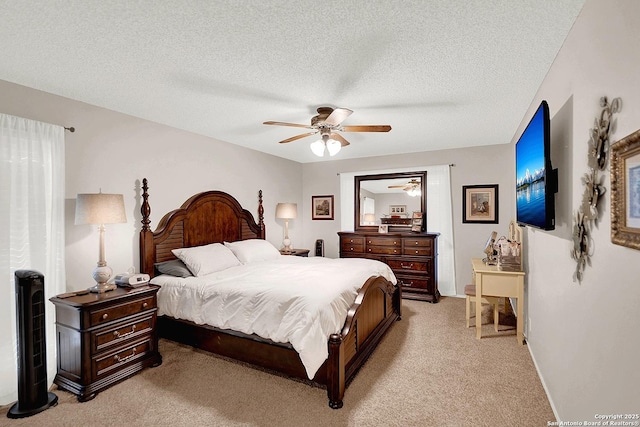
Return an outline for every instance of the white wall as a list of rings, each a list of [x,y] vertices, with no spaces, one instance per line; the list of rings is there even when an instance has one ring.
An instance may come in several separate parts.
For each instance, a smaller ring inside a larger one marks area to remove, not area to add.
[[[293,202],[302,205],[301,164],[155,123],[10,83],[0,80],[0,112],[76,128],[76,133],[66,132],[66,234],[67,290],[78,290],[92,285],[91,273],[98,259],[98,232],[91,226],[74,226],[75,198],[77,193],[103,192],[124,194],[128,223],[106,225],[105,244],[106,261],[116,273],[132,268],[139,269],[138,236],[140,228],[140,181],[145,177],[149,179],[152,229],[156,227],[162,215],[179,207],[189,197],[199,191],[218,190],[229,192],[257,219],[258,191],[263,190],[265,221],[268,239],[280,248],[283,236],[284,220],[275,220],[275,207],[278,202]],[[295,241],[302,236],[301,222],[290,221],[290,236]]]
[[[520,127],[522,129],[541,100],[547,99],[552,119],[552,161],[559,170],[560,182],[558,214],[565,223],[556,232],[526,231],[527,296],[528,310],[527,341],[557,415],[562,421],[596,421],[595,414],[639,413],[640,404],[638,357],[640,353],[640,281],[639,277],[640,251],[612,244],[610,240],[610,199],[607,191],[601,201],[601,221],[592,234],[593,255],[581,283],[571,280],[576,265],[570,256],[572,215],[580,204],[583,188],[580,178],[587,172],[587,155],[589,132],[600,113],[599,98],[622,97],[623,109],[616,117],[617,124],[611,140],[616,141],[638,129],[640,113],[640,33],[636,21],[640,13],[640,2],[633,0],[588,0],[551,68]],[[604,185],[610,190],[609,169],[606,170]]]

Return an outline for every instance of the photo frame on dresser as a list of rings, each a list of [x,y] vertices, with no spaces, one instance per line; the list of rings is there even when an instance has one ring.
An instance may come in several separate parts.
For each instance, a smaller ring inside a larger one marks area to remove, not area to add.
[[[490,185],[468,185],[462,187],[463,191],[463,211],[462,213],[463,223],[498,223],[499,216],[498,191],[498,184]]]
[[[611,239],[612,243],[640,250],[640,129],[611,145]]]

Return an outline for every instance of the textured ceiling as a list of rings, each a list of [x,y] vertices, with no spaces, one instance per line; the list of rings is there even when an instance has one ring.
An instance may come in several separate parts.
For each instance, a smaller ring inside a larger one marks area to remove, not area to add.
[[[303,132],[307,129],[262,125],[268,120],[308,124],[319,106],[345,107],[355,111],[343,124],[391,124],[390,133],[342,133],[352,143],[334,158],[343,159],[491,144],[509,143],[577,16],[585,0],[419,0],[265,1],[249,0],[181,1],[49,0],[45,2],[0,0],[0,79],[9,81],[301,162],[319,161],[308,149],[314,136],[282,145],[277,142]]]

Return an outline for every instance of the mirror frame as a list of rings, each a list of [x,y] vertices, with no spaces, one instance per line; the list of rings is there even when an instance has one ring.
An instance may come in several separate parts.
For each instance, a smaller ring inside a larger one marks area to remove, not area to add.
[[[362,175],[354,177],[354,183],[355,187],[354,192],[354,231],[378,231],[378,225],[360,225],[360,186],[362,181],[379,180],[383,179],[412,178],[420,178],[421,183],[420,187],[421,191],[421,199],[420,204],[425,217],[425,230],[426,228],[426,191],[427,171],[417,171],[411,172],[390,173],[382,174]]]

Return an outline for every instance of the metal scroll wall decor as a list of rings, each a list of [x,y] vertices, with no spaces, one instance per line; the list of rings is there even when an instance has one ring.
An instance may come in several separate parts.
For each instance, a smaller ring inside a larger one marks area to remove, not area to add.
[[[609,102],[606,97],[602,97],[599,102],[602,109],[600,116],[596,117],[594,127],[590,131],[590,136],[588,156],[588,163],[589,171],[585,173],[581,180],[584,186],[584,191],[581,205],[574,215],[574,222],[572,235],[573,245],[571,252],[572,257],[577,263],[574,275],[574,280],[582,281],[585,267],[590,264],[590,258],[593,254],[593,246],[590,235],[592,227],[598,225],[599,212],[598,205],[600,199],[607,189],[603,185],[604,174],[600,174],[607,168],[610,142],[609,135],[614,125],[613,115],[621,110],[621,98],[616,98]]]

